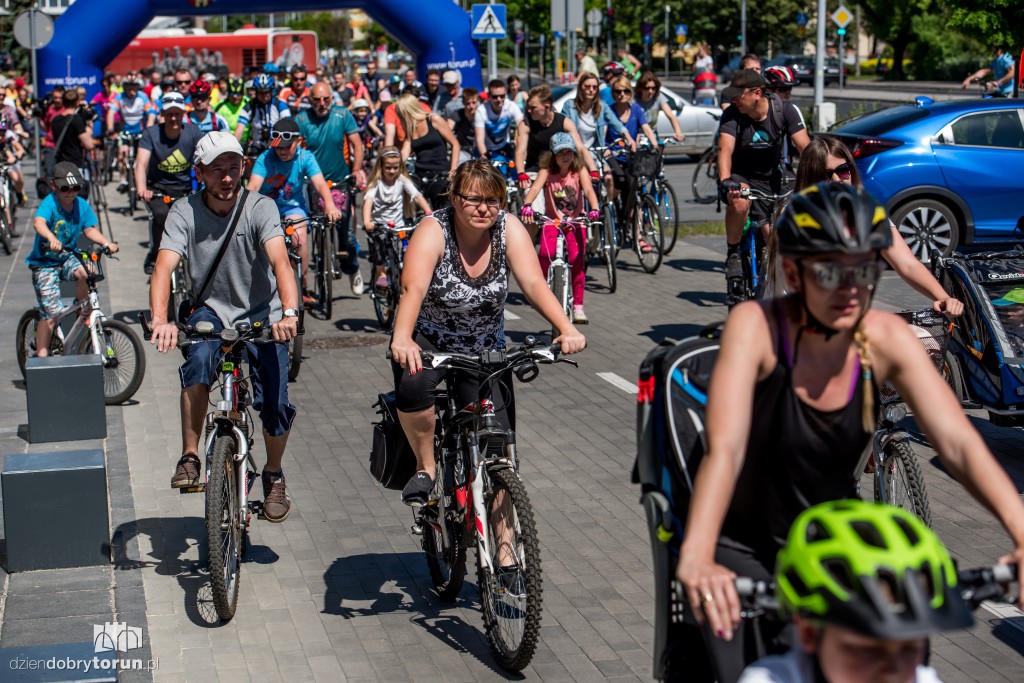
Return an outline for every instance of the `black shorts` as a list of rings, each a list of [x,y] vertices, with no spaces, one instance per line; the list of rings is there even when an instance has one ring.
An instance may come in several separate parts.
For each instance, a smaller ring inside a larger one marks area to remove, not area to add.
[[[779,183],[773,180],[769,180],[758,178],[751,178],[735,173],[731,174],[732,179],[753,189],[766,194],[775,194],[779,193]],[[755,200],[751,202],[750,217],[754,223],[759,223],[769,218],[768,213],[772,208],[769,202]],[[727,193],[720,188],[720,196],[723,203],[728,201]]]

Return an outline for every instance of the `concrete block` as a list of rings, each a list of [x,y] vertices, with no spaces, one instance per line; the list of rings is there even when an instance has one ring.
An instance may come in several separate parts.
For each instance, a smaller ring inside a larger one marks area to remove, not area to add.
[[[103,370],[101,358],[94,354],[27,359],[26,368],[26,389],[28,409],[29,442],[36,443],[106,438],[107,433],[103,381]]]
[[[104,455],[101,449],[6,455],[0,479],[3,497],[4,528],[7,550],[9,572],[97,565],[110,563],[108,499]]]

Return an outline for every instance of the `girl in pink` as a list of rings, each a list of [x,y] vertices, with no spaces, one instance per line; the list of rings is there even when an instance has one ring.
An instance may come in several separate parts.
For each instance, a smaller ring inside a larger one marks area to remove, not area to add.
[[[586,221],[598,220],[598,201],[588,173],[580,173],[584,166],[571,135],[561,132],[553,135],[550,142],[550,153],[541,159],[539,173],[525,197],[521,217],[533,234],[536,230],[531,204],[542,190],[545,196],[546,214],[550,219],[583,222],[584,196],[592,209],[586,216]],[[581,224],[566,232],[566,252],[571,266],[574,309],[573,313],[574,321],[579,324],[587,324],[588,320],[583,308],[585,277],[584,271],[586,230]],[[559,227],[548,221],[542,228],[539,255],[542,272],[546,273],[554,255]]]

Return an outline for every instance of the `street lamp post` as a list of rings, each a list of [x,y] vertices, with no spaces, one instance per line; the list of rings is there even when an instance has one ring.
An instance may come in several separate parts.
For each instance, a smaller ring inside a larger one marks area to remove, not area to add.
[[[741,0],[741,54],[748,54],[747,29],[747,0]]]
[[[671,10],[670,6],[666,4],[665,7],[665,47],[666,51],[665,56],[665,62],[664,75],[667,80],[669,78],[670,68],[671,49],[670,34],[670,14]]]

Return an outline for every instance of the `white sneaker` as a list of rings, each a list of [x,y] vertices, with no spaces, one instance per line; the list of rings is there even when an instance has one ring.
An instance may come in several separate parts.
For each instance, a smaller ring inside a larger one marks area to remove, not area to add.
[[[352,293],[357,296],[361,295],[364,290],[364,284],[360,271],[350,275],[350,284]]]
[[[582,305],[575,305],[573,309],[573,318],[575,323],[583,324],[587,324],[589,321],[585,313]]]

